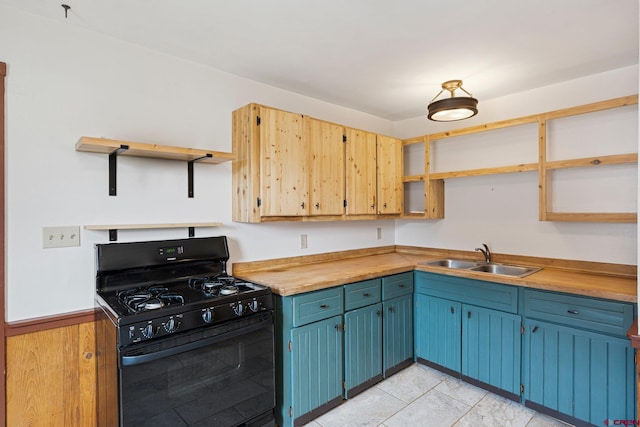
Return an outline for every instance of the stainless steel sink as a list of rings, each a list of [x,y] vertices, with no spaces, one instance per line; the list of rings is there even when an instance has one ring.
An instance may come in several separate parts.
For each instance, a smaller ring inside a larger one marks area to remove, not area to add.
[[[471,271],[485,272],[488,273],[516,277],[524,277],[537,271],[541,270],[541,268],[533,267],[516,266],[512,265],[498,264],[491,263],[489,264],[482,264],[475,267],[468,269]]]
[[[513,265],[493,263],[476,262],[472,261],[455,259],[439,259],[439,260],[424,262],[420,264],[433,267],[442,267],[452,269],[464,270],[521,278],[529,275],[542,269],[537,267],[529,267]]]
[[[454,259],[441,259],[436,261],[424,262],[421,264],[431,266],[444,267],[454,269],[469,269],[475,267],[479,265],[479,263],[471,261],[460,260]]]

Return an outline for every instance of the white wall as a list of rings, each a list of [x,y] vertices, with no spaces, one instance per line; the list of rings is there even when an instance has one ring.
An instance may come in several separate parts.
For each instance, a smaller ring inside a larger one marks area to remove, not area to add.
[[[195,164],[195,199],[187,198],[187,164],[178,162],[120,157],[118,164],[118,196],[108,197],[107,155],[76,152],[73,145],[83,135],[224,151],[231,152],[231,112],[251,101],[385,134],[391,134],[392,122],[207,68],[79,29],[0,6],[0,61],[7,63],[6,91],[7,297],[7,321],[12,321],[92,308],[95,289],[93,244],[108,242],[107,232],[81,230],[80,248],[42,249],[42,226],[221,221],[225,225],[217,229],[196,229],[196,236],[227,234],[233,261],[262,259],[394,244],[394,221],[252,225],[231,222],[231,163],[216,165]],[[186,229],[119,232],[119,241],[145,240],[188,237]],[[300,233],[308,234],[308,250],[299,250]],[[376,227],[382,227],[383,240],[376,240]]]
[[[231,222],[231,164],[195,165],[195,199],[187,198],[186,165],[179,162],[121,157],[118,164],[118,197],[107,196],[107,155],[76,152],[73,144],[83,135],[225,151],[231,151],[231,111],[252,101],[380,133],[411,137],[437,131],[427,129],[423,118],[396,123],[241,78],[66,25],[26,14],[0,5],[0,61],[7,63],[6,91],[7,299],[7,321],[13,321],[92,308],[94,291],[94,244],[108,242],[107,232],[82,230],[80,248],[42,249],[42,226],[220,221],[225,225],[217,229],[197,229],[196,236],[227,234],[233,262],[292,256],[383,245],[402,244],[470,249],[485,241],[496,251],[566,258],[636,263],[636,225],[557,224],[536,222],[537,183],[524,176],[484,177],[447,183],[447,218],[442,221],[361,221],[320,223],[240,224]],[[476,120],[493,121],[492,111],[522,115],[526,105],[534,113],[551,109],[543,101],[569,107],[583,102],[583,96],[597,90],[596,99],[618,96],[580,83],[569,82],[563,86],[581,94],[578,98],[553,92],[522,94],[509,99],[481,102],[482,114]],[[147,240],[186,237],[186,229],[169,230],[119,231],[119,241]],[[630,93],[637,90],[637,70],[622,70],[606,78],[607,90],[623,87]],[[519,200],[499,214],[489,201],[500,207],[513,196]],[[298,250],[300,233],[308,234],[309,249]],[[461,202],[482,195],[473,209]],[[376,228],[382,227],[383,240],[376,240]],[[628,74],[636,74],[636,78],[627,85]]]
[[[429,221],[402,220],[396,222],[396,244],[471,250],[486,242],[494,252],[546,257],[637,265],[637,224],[560,223],[538,221],[538,178],[535,172],[450,179],[445,181],[445,219]],[[460,128],[569,107],[637,93],[638,89],[638,67],[634,66],[479,103],[480,113],[471,120],[448,124],[448,128]],[[521,130],[531,144],[521,148],[522,139],[494,136],[502,132],[509,134],[510,130],[474,135],[475,141],[454,141],[464,137],[439,141],[434,163],[445,163],[457,155],[458,169],[536,162],[537,145],[535,124],[531,131]],[[586,116],[578,116],[567,128],[555,132],[572,135],[569,139],[559,138],[573,146],[575,158],[638,150],[637,107],[625,107],[621,126],[614,123],[620,116],[600,120],[610,127],[599,135],[591,128],[595,121]],[[607,195],[606,191],[595,198],[590,193],[596,183],[585,181],[594,170],[578,171],[579,187],[561,192],[562,198],[553,202],[565,211],[571,211],[570,207],[579,206],[586,211],[612,210],[611,202],[599,203]],[[429,122],[422,117],[394,123],[394,134],[404,138],[445,131],[445,124]],[[625,175],[621,178],[622,194],[629,194],[630,200],[622,200],[619,211],[634,211],[637,203],[637,167],[626,167]],[[495,159],[496,153],[520,154],[511,160],[500,156]],[[500,138],[506,144],[500,149]],[[601,176],[595,171],[601,182],[606,176]],[[566,181],[576,178],[573,173]],[[586,201],[592,206],[581,206]],[[457,169],[444,167],[443,171]]]

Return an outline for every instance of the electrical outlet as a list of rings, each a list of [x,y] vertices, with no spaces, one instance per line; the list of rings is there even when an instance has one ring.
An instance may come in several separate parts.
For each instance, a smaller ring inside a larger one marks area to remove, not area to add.
[[[69,247],[80,246],[80,226],[59,226],[57,227],[43,227],[43,248],[50,248]]]
[[[377,236],[377,240],[381,240],[382,238],[382,228],[378,227],[376,230]]]
[[[307,247],[307,234],[301,234],[300,237],[300,249],[306,249]]]

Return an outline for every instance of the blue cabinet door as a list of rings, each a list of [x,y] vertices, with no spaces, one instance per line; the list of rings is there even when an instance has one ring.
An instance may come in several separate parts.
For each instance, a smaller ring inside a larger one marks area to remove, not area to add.
[[[344,340],[345,344],[344,360],[345,392],[345,397],[349,397],[358,392],[353,389],[371,380],[382,379],[382,307],[381,302],[373,305],[350,311],[344,314],[345,326]]]
[[[342,316],[337,316],[297,328],[291,329],[290,366],[292,371],[290,388],[291,396],[290,400],[291,404],[289,411],[291,421],[336,398],[342,396],[343,346],[342,341]]]
[[[629,340],[533,320],[525,319],[524,357],[525,397],[527,405],[536,404],[596,425],[602,425],[604,420],[636,420],[636,396],[635,385],[634,352],[630,345]]]
[[[521,374],[521,316],[469,305],[462,305],[462,375],[469,377],[518,396],[520,395]]]
[[[413,360],[413,299],[411,294],[400,297],[383,302],[383,341],[384,355],[383,353],[384,375],[386,376],[393,371],[393,368],[409,360]]]
[[[414,319],[415,341],[415,351],[416,357],[441,366],[455,372],[460,372],[461,366],[461,303],[421,294],[415,294],[415,315]]]

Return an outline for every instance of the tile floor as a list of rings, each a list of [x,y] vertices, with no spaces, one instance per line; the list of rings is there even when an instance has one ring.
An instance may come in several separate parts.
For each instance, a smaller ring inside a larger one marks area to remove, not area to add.
[[[446,427],[450,426],[525,427],[567,427],[567,424],[536,412],[519,404],[458,380],[431,368],[418,364],[414,364],[407,368],[351,399],[329,412],[309,423],[304,427],[347,427],[351,426],[386,427]]]

